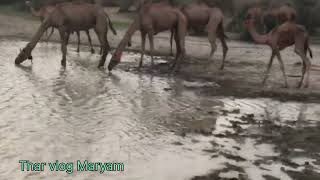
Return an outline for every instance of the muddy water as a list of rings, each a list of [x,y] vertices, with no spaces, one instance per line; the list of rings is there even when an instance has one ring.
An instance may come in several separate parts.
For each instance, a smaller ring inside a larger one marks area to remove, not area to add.
[[[0,180],[23,179],[137,179],[155,180],[174,179],[201,179],[221,177],[258,180],[276,177],[280,179],[296,179],[300,177],[319,177],[320,167],[320,133],[319,129],[320,105],[289,102],[280,102],[269,99],[235,99],[231,97],[208,97],[195,92],[189,87],[215,86],[214,83],[203,83],[189,82],[173,77],[160,77],[118,69],[112,74],[97,69],[99,55],[91,55],[83,46],[83,52],[77,54],[74,47],[69,47],[67,68],[63,69],[60,65],[61,52],[59,44],[40,43],[33,53],[34,63],[26,62],[21,66],[15,66],[13,62],[19,48],[24,46],[26,42],[21,41],[3,40],[0,44],[0,97]],[[56,160],[63,162],[89,161],[94,162],[124,162],[125,172],[110,172],[102,174],[95,172],[75,172],[70,175],[65,172],[52,172],[47,169],[43,172],[21,172],[18,160],[29,160],[33,162],[52,162]],[[125,61],[133,66],[138,55],[127,53]]]

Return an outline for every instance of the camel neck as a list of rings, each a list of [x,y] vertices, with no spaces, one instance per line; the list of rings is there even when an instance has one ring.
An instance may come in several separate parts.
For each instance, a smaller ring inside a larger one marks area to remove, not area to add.
[[[35,47],[41,38],[44,33],[49,27],[48,19],[46,19],[41,25],[36,33],[32,38],[31,40],[27,45],[25,49],[25,50],[31,54],[32,51]]]
[[[119,62],[120,62],[122,54],[128,44],[131,39],[132,35],[138,30],[140,26],[139,25],[139,18],[135,18],[137,19],[129,26],[129,28],[121,41],[116,50],[114,54],[114,58],[115,57],[118,59],[114,59]]]
[[[254,25],[254,24],[251,23],[248,28],[248,30],[254,41],[259,44],[268,44],[268,35],[266,34],[262,35],[258,33]]]
[[[30,4],[29,6],[30,10],[33,16],[40,17],[42,17],[42,12],[43,8],[39,8],[41,9],[38,11],[34,9]]]

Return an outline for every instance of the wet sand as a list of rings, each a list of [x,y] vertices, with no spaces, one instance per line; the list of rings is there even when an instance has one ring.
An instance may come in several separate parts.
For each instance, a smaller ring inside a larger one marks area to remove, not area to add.
[[[0,179],[8,180],[13,178],[26,180],[35,178],[58,179],[75,179],[84,180],[88,178],[101,179],[196,179],[227,179],[260,180],[276,178],[292,180],[298,177],[318,178],[320,172],[319,115],[320,105],[315,103],[302,103],[291,101],[283,102],[271,99],[255,98],[237,98],[226,96],[209,96],[198,89],[218,87],[215,83],[189,81],[177,76],[161,76],[151,73],[139,73],[134,70],[120,68],[111,74],[96,69],[99,56],[84,52],[78,54],[74,51],[77,47],[70,45],[67,69],[61,68],[59,60],[60,45],[56,43],[40,43],[33,54],[35,58],[33,64],[26,62],[19,66],[13,65],[12,60],[16,53],[15,48],[25,44],[24,40],[4,40],[0,42],[2,54],[0,68],[2,85],[0,89],[1,100],[0,107],[1,118],[0,123],[0,159],[6,166],[0,172]],[[38,173],[20,172],[18,162],[21,159],[50,162],[56,160],[68,162],[74,162],[78,160],[101,161],[120,161],[125,163],[125,173],[82,173],[76,172],[71,175],[63,172],[55,173],[48,171]],[[133,65],[140,54],[126,53],[124,63]],[[162,57],[157,57],[159,62]]]
[[[67,70],[60,67],[61,52],[57,34],[51,43],[39,43],[33,53],[34,63],[26,62],[19,66],[15,66],[13,61],[20,48],[23,48],[39,23],[31,20],[22,21],[20,17],[0,15],[1,61],[0,69],[2,85],[0,91],[2,98],[0,105],[0,137],[0,160],[10,166],[0,169],[0,179],[32,179],[36,178],[59,179],[85,179],[89,178],[100,179],[190,179],[198,180],[219,179],[262,180],[319,179],[320,167],[319,111],[320,89],[320,71],[315,67],[319,64],[320,46],[315,44],[311,45],[315,57],[311,74],[311,87],[307,89],[295,89],[301,70],[296,64],[299,60],[290,47],[282,53],[291,89],[282,88],[283,82],[278,63],[275,61],[269,81],[265,87],[261,86],[262,74],[266,67],[270,52],[267,47],[232,40],[228,40],[229,50],[225,70],[219,70],[222,55],[220,45],[213,61],[205,59],[209,52],[209,44],[205,38],[187,37],[187,51],[188,55],[179,74],[173,74],[168,70],[169,50],[168,33],[163,33],[156,37],[156,67],[150,68],[150,56],[146,57],[144,68],[139,71],[135,68],[140,55],[135,53],[139,48],[140,38],[138,32],[134,37],[131,52],[124,53],[123,62],[110,74],[105,70],[101,71],[96,68],[100,55],[91,55],[87,46],[82,46],[80,54],[75,53],[76,48],[73,43],[68,47]],[[76,173],[71,176],[66,174],[40,173],[23,173],[18,171],[17,161],[22,158],[37,161],[53,161],[57,159],[67,161],[75,161],[79,159],[124,161],[128,169],[125,173],[99,174],[86,174]],[[114,48],[122,37],[108,35]],[[87,42],[84,35],[82,42]]]
[[[222,55],[220,43],[218,41],[218,49],[213,59],[209,61],[207,57],[210,51],[209,43],[205,37],[194,37],[188,36],[186,43],[187,57],[183,63],[181,71],[178,76],[191,81],[214,82],[218,84],[220,88],[201,88],[200,90],[209,95],[227,95],[241,97],[266,97],[277,98],[281,100],[320,101],[320,61],[318,60],[320,55],[320,46],[317,44],[310,44],[314,54],[314,59],[311,60],[313,65],[311,73],[310,87],[306,89],[297,89],[296,87],[301,76],[301,65],[297,65],[301,61],[291,47],[281,52],[285,65],[290,88],[289,89],[283,88],[284,82],[279,65],[276,59],[273,66],[270,77],[266,85],[262,86],[262,78],[266,68],[271,53],[270,48],[266,46],[232,40],[228,40],[229,51],[227,56],[225,70],[219,70],[221,63]],[[1,24],[0,33],[0,37],[5,38],[18,38],[28,40],[30,39],[39,25],[38,20],[28,20],[10,15],[0,15]],[[161,59],[173,59],[169,54],[169,33],[165,32],[156,36],[155,43],[156,55],[161,55]],[[146,61],[147,65],[143,72],[149,73],[153,73],[166,76],[170,72],[166,65],[161,64],[151,71],[148,63],[150,62]],[[121,38],[125,32],[125,29],[120,29],[117,36],[109,34],[109,40],[112,47],[116,47]],[[129,50],[135,52],[140,52],[140,36],[138,32],[133,36],[133,45]],[[87,44],[87,37],[83,34],[80,41],[86,45],[81,47],[81,52],[89,51]],[[119,66],[121,69],[128,69],[138,65],[134,64],[127,65],[125,63]],[[51,41],[59,42],[59,37],[56,31]],[[99,45],[95,34],[92,32],[93,41],[95,45]],[[75,35],[70,42],[75,43]],[[100,52],[97,46],[96,52]]]

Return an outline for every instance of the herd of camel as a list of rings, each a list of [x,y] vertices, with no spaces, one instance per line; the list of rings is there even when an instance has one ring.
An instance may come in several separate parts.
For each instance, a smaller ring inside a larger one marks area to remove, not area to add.
[[[148,36],[150,46],[152,67],[154,64],[153,57],[154,45],[153,36],[164,31],[171,31],[171,49],[173,38],[176,45],[176,56],[170,67],[174,70],[179,70],[182,59],[185,57],[185,38],[189,30],[198,31],[204,31],[208,33],[208,37],[211,47],[211,51],[209,57],[210,60],[217,48],[216,39],[218,38],[221,42],[223,53],[223,58],[221,69],[224,69],[224,64],[228,49],[223,24],[224,14],[218,7],[210,7],[203,3],[197,3],[191,4],[181,7],[174,7],[166,2],[154,3],[150,0],[140,0],[140,5],[137,16],[134,21],[130,26],[113,54],[108,66],[109,72],[120,62],[122,54],[126,47],[130,44],[132,35],[139,30],[141,35],[141,56],[139,67],[142,66],[144,57],[146,38]],[[40,17],[42,22],[37,32],[29,43],[20,52],[15,61],[17,65],[28,59],[32,59],[31,53],[40,39],[47,30],[51,28],[50,37],[55,28],[58,30],[61,38],[62,66],[66,67],[66,60],[67,46],[70,34],[76,32],[78,35],[78,52],[80,42],[79,31],[86,31],[92,52],[94,52],[91,41],[89,30],[93,28],[97,35],[101,46],[101,57],[98,68],[104,67],[107,56],[110,50],[110,46],[107,37],[107,33],[109,28],[116,34],[111,21],[108,15],[101,6],[87,3],[64,3],[53,6],[44,7],[37,11],[28,2],[31,12],[36,16]],[[311,62],[307,56],[308,51],[312,59],[312,52],[309,45],[309,37],[305,28],[295,22],[297,15],[296,11],[289,5],[284,5],[279,7],[266,10],[256,5],[249,9],[244,19],[244,23],[248,31],[256,43],[268,45],[272,49],[272,54],[262,83],[265,84],[275,57],[278,59],[284,79],[285,87],[288,87],[284,64],[280,52],[287,47],[294,45],[296,54],[302,59],[302,75],[298,87],[309,87],[309,81]],[[265,34],[261,35],[257,30],[258,25],[265,27]]]

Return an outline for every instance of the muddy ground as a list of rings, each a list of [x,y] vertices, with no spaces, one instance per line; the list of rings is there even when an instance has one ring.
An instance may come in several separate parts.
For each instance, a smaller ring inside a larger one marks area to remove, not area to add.
[[[169,158],[174,167],[188,167],[187,162],[202,162],[191,172],[205,175],[183,174],[188,176],[192,175],[194,180],[238,179],[242,180],[263,178],[267,180],[281,179],[320,180],[319,105],[313,102],[320,102],[320,60],[320,45],[313,42],[311,46],[314,56],[310,80],[311,84],[308,89],[295,89],[301,73],[300,59],[293,53],[293,47],[281,52],[286,66],[290,89],[283,88],[283,80],[278,63],[275,61],[269,80],[265,86],[260,85],[270,54],[269,47],[228,39],[229,50],[225,70],[219,70],[222,56],[220,44],[213,60],[206,60],[210,50],[206,37],[187,37],[186,47],[188,56],[183,63],[181,71],[177,74],[172,74],[168,67],[168,61],[173,59],[169,54],[169,33],[162,33],[155,37],[157,66],[150,68],[150,57],[146,57],[144,69],[138,71],[136,67],[139,57],[136,53],[140,48],[140,37],[138,32],[133,38],[133,46],[129,49],[130,53],[124,53],[123,61],[114,72],[114,76],[101,73],[94,68],[98,63],[99,55],[90,55],[85,34],[81,38],[82,43],[80,55],[76,55],[74,43],[76,39],[74,35],[69,51],[68,71],[59,73],[59,46],[55,43],[41,43],[35,53],[33,66],[12,67],[9,60],[14,52],[12,46],[17,48],[17,53],[35,32],[39,24],[38,20],[0,12],[0,38],[4,39],[2,44],[8,43],[8,47],[2,47],[7,52],[2,56],[6,61],[2,68],[5,73],[3,81],[14,77],[24,88],[18,88],[9,81],[5,82],[4,94],[10,94],[13,88],[21,97],[15,101],[26,103],[28,98],[36,102],[29,108],[23,104],[12,109],[10,100],[5,99],[0,110],[10,121],[1,121],[0,134],[16,136],[9,127],[15,127],[32,140],[34,133],[43,133],[45,139],[38,142],[37,146],[29,145],[28,157],[35,157],[34,149],[48,142],[56,142],[50,149],[55,156],[56,148],[68,150],[69,143],[79,147],[90,145],[101,148],[101,142],[95,143],[96,133],[95,128],[103,127],[102,131],[114,123],[114,129],[129,132],[128,138],[123,140],[124,149],[133,154],[132,158],[140,165],[152,161],[163,165],[162,159]],[[72,135],[62,140],[52,140],[53,134],[58,128],[67,135],[74,126],[94,134],[81,134],[85,142],[77,142]],[[0,147],[5,147],[0,153],[10,152],[12,156],[4,157],[9,163],[17,155],[13,152],[25,143],[21,137],[3,141]],[[42,121],[30,123],[27,129],[20,127],[18,112],[23,111],[31,114],[24,121],[38,120],[32,111],[40,109],[39,115],[51,126],[43,127]],[[99,103],[108,102],[109,97],[102,91],[93,87],[117,89],[115,95],[111,90],[111,95],[120,99],[108,105],[104,104],[99,108]],[[125,28],[119,28],[117,37],[109,34],[110,45],[115,48],[125,32]],[[111,18],[122,23],[129,23],[131,19],[111,12]],[[65,158],[84,156],[81,150],[73,156],[60,152],[58,157]],[[14,164],[9,171],[2,171],[9,180],[12,173],[17,173]],[[64,112],[73,126],[62,124],[64,116],[57,118]],[[121,158],[128,155],[117,154],[118,150],[111,149],[110,155]],[[149,170],[142,173],[133,169],[129,174],[141,173],[140,176],[149,175]],[[84,124],[98,122],[87,129],[87,125],[77,124],[80,118]],[[211,161],[200,161],[202,153],[209,157]],[[93,40],[98,53],[98,41],[92,31]],[[185,156],[191,161],[174,164]],[[118,144],[112,138],[102,141],[112,144]],[[58,42],[59,38],[56,31],[51,41]],[[119,121],[109,122],[119,113]],[[35,92],[23,93],[23,92],[35,87]],[[101,121],[102,117],[109,117],[110,121]],[[164,144],[159,151],[152,148]],[[145,136],[144,131],[152,131],[149,136]],[[160,169],[147,163],[148,168]],[[45,83],[52,82],[53,90]],[[105,137],[113,137],[112,130]],[[154,154],[160,154],[162,158],[154,158]],[[41,60],[46,58],[52,62],[46,63]],[[140,107],[137,101],[144,98]],[[5,144],[14,141],[16,146]],[[108,146],[102,146],[104,151],[109,150]],[[92,109],[92,114],[82,113]],[[167,151],[175,153],[166,156]],[[47,157],[46,153],[36,155]],[[209,168],[211,171],[196,168]],[[111,111],[106,114],[105,107]],[[38,94],[38,91],[43,92],[44,96]],[[48,111],[41,112],[48,106]],[[98,94],[100,99],[93,98]],[[303,101],[297,103],[290,100]],[[51,118],[46,116],[52,112]],[[50,134],[46,128],[52,129]],[[139,128],[146,126],[143,131]],[[176,158],[180,153],[182,157]],[[48,72],[48,76],[43,74]]]
[[[224,70],[219,70],[222,57],[221,47],[218,41],[218,49],[212,61],[207,59],[210,49],[209,44],[206,37],[194,37],[188,36],[186,42],[187,57],[178,76],[194,81],[215,82],[218,86],[202,88],[200,90],[210,95],[227,95],[245,97],[267,97],[278,98],[284,100],[289,100],[316,101],[320,100],[320,61],[318,60],[320,55],[320,46],[312,42],[311,47],[314,53],[313,65],[311,73],[311,84],[309,88],[305,89],[297,89],[296,87],[301,75],[301,66],[296,63],[302,62],[293,51],[292,47],[281,52],[284,60],[290,88],[289,89],[283,88],[284,81],[280,71],[279,63],[275,60],[269,80],[265,86],[261,84],[263,75],[270,57],[270,48],[266,46],[243,42],[229,39],[228,41],[229,51],[227,56],[226,65]],[[39,25],[39,20],[4,14],[0,14],[0,37],[5,38],[21,38],[26,40],[30,39]],[[165,32],[156,36],[155,43],[156,55],[164,56],[160,59],[173,59],[169,54],[169,33]],[[166,65],[160,64],[151,70],[147,63],[143,72],[150,73],[154,73],[166,76],[170,73]],[[107,9],[111,16],[115,21],[127,24],[131,22],[130,18],[126,18],[126,16],[117,14],[115,9]],[[126,29],[123,27],[118,28],[118,35],[116,36],[109,34],[110,43],[113,48],[117,46]],[[129,51],[140,51],[140,36],[138,32],[133,36],[133,45]],[[131,70],[135,65],[127,65],[124,63],[118,67]],[[81,38],[81,42],[85,45],[87,45],[87,38],[83,32]],[[98,41],[92,30],[91,34],[95,45],[98,46]],[[51,41],[59,41],[59,37],[56,31]],[[80,51],[89,51],[88,46],[82,46]],[[75,43],[76,37],[72,37],[72,43]]]

